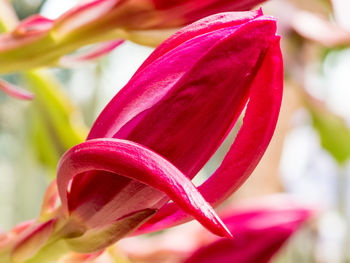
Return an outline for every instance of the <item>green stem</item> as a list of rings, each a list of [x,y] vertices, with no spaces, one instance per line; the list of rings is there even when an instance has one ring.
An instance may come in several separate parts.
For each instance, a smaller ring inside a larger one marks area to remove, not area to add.
[[[113,30],[104,34],[95,34],[89,33],[90,37],[84,36],[80,38],[58,39],[55,37],[54,32],[48,32],[47,34],[40,36],[35,40],[29,43],[10,48],[7,50],[0,52],[0,73],[7,73],[35,68],[45,66],[55,65],[59,62],[59,58],[80,48],[87,45],[121,38],[125,38],[125,31],[121,30]]]
[[[68,253],[71,251],[70,249],[64,240],[60,239],[60,240],[46,244],[35,256],[28,260],[22,263],[45,263],[56,262],[59,258]]]

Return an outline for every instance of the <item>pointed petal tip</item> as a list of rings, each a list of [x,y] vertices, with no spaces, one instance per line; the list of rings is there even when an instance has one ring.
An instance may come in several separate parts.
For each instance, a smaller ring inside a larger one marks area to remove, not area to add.
[[[226,231],[222,234],[224,234],[223,238],[224,237],[232,239],[233,237],[232,233],[230,232],[226,226],[224,226],[224,231]]]
[[[215,224],[215,229],[209,228],[207,229],[209,230],[215,234],[221,237],[230,238],[230,239],[234,237],[233,236],[230,231],[225,224],[220,218],[217,214],[214,222]]]

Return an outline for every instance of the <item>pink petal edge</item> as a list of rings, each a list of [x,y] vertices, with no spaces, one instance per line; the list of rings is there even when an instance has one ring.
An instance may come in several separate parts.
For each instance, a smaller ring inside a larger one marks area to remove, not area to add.
[[[81,54],[75,54],[63,56],[60,60],[60,64],[64,66],[70,66],[81,63],[92,61],[106,55],[119,46],[123,43],[124,43],[124,40],[117,40],[115,41],[111,41],[100,44],[97,45],[92,48],[86,52],[82,52]]]
[[[174,166],[162,157],[150,150],[140,145],[129,141],[117,139],[93,139],[80,144],[74,147],[64,154],[58,166],[57,179],[57,183],[63,209],[68,216],[69,210],[67,196],[69,193],[69,185],[74,176],[86,172],[96,170],[102,170],[125,176],[151,186],[165,193],[187,213],[191,214],[202,224],[211,231],[220,236],[231,237],[231,235],[220,219],[212,208],[199,193],[191,181]]]
[[[17,36],[33,33],[41,32],[49,30],[53,25],[54,21],[43,16],[39,15],[34,15],[25,19],[19,23],[12,33],[13,34]]]
[[[0,79],[0,90],[4,92],[6,94],[14,98],[25,100],[32,100],[34,97],[35,96],[31,93],[19,87],[9,83],[5,81]]]

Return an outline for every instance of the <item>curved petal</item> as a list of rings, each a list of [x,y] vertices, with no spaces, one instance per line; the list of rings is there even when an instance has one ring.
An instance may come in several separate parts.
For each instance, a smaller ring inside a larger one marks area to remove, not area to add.
[[[279,115],[283,91],[283,61],[279,43],[280,38],[277,36],[274,42],[266,54],[258,73],[252,85],[250,97],[245,116],[243,121],[243,125],[222,164],[216,171],[204,184],[200,186],[200,190],[208,199],[212,203],[216,205],[220,203],[230,195],[245,181],[255,168],[265,152],[273,135]]]
[[[46,31],[50,29],[53,25],[54,21],[40,15],[32,15],[19,23],[15,29],[15,30],[11,33],[17,36],[34,33]]]
[[[88,51],[77,54],[68,55],[64,56],[61,58],[59,63],[64,66],[70,66],[81,63],[92,61],[106,55],[113,50],[123,43],[124,43],[124,40],[118,40],[114,41],[110,41],[100,44],[97,45],[89,50]]]
[[[48,186],[44,195],[41,207],[40,216],[39,218],[43,221],[45,221],[46,217],[48,216],[55,211],[57,203],[59,197],[58,195],[57,184],[56,180],[53,180]]]
[[[248,177],[254,169],[262,157],[272,137],[277,121],[279,113],[283,88],[283,63],[278,38],[266,54],[259,71],[252,85],[250,97],[242,127],[239,132],[234,142],[221,165],[211,177],[199,187],[200,192],[212,205],[217,206],[237,189]],[[189,217],[181,211],[172,203],[166,205],[150,220],[140,228],[140,232],[147,232],[159,230],[189,220]]]
[[[4,92],[6,94],[14,98],[25,100],[32,100],[34,97],[34,95],[28,91],[9,83],[5,81],[0,79],[0,90]]]
[[[103,18],[108,17],[109,13],[112,13],[113,9],[121,5],[126,0],[94,0],[79,4],[69,10],[58,18],[55,22],[52,30],[57,37],[62,37],[78,30],[87,26],[92,23],[98,23],[99,19],[103,21]]]
[[[44,223],[32,226],[33,228],[29,231],[24,233],[16,243],[11,253],[12,262],[23,262],[34,255],[48,240],[54,228],[55,223],[57,219],[52,219]]]
[[[58,188],[64,211],[68,214],[69,210],[67,198],[69,194],[69,186],[74,176],[83,173],[90,171],[99,170],[105,171],[128,177],[153,187],[165,193],[187,213],[191,214],[202,224],[214,233],[221,236],[230,236],[230,234],[209,204],[203,198],[189,179],[184,175],[174,166],[166,160],[157,154],[135,143],[123,140],[115,139],[98,139],[85,142],[74,147],[70,150],[62,157],[58,166],[57,181]],[[103,217],[103,213],[99,216]]]

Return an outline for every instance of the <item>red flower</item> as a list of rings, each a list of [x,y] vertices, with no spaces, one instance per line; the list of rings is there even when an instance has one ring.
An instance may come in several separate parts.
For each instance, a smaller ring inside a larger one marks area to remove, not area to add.
[[[137,228],[145,219],[160,211],[139,230],[144,231],[155,231],[188,220],[192,215],[211,231],[220,235],[227,235],[227,231],[213,211],[200,194],[211,204],[216,206],[234,192],[248,177],[258,163],[270,141],[275,127],[281,102],[283,75],[281,54],[274,19],[262,15],[261,11],[255,12],[217,14],[199,21],[181,30],[156,49],[138,70],[129,82],[106,107],[96,121],[86,142],[74,147],[63,156],[58,168],[58,187],[65,216],[85,229],[92,229],[95,236],[98,231],[111,234],[113,226],[117,224],[119,233],[123,219],[127,222],[124,230],[101,247],[108,245]],[[230,131],[247,103],[246,112],[242,127],[220,167],[197,191],[190,181],[214,153]],[[88,247],[79,247],[79,242],[74,242],[76,249],[82,251]],[[168,203],[171,198],[175,203]]]

